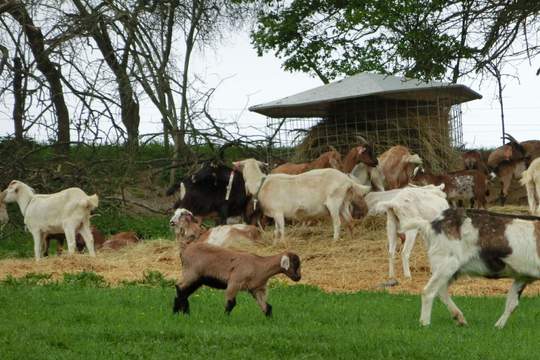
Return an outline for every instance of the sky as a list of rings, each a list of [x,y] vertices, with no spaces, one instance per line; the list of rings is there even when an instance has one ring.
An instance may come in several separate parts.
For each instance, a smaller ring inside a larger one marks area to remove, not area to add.
[[[280,60],[270,53],[259,58],[249,42],[249,37],[246,33],[232,35],[214,49],[196,52],[192,62],[192,70],[210,86],[218,86],[210,106],[210,111],[216,118],[228,121],[237,121],[243,134],[263,134],[266,124],[266,117],[246,110],[250,106],[271,101],[322,85],[320,80],[299,72],[291,73],[282,69]],[[504,98],[506,130],[518,140],[540,139],[540,76],[534,75],[540,66],[540,59],[531,64],[524,62],[506,70],[516,76],[505,78]],[[496,83],[492,81],[481,81],[465,79],[460,82],[483,95],[483,99],[462,104],[464,141],[469,148],[500,146],[502,142],[499,106],[496,96]],[[149,102],[142,102],[141,107],[141,134],[161,131],[160,115]],[[3,109],[0,113],[0,135],[13,134],[13,124],[9,117],[12,109]]]

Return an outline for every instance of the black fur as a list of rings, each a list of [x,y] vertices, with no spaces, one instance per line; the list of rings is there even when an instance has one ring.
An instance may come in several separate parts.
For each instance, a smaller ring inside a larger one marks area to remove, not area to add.
[[[182,180],[186,189],[186,193],[183,199],[176,202],[173,207],[176,209],[181,207],[187,209],[197,216],[207,216],[215,212],[218,213],[221,224],[225,224],[228,217],[237,216],[243,216],[250,197],[246,194],[244,178],[240,172],[235,172],[229,199],[225,199],[230,176],[233,170],[229,167],[225,165],[213,163],[205,163],[199,170],[190,177],[187,177]],[[180,182],[169,189],[167,194],[172,194],[180,188]]]

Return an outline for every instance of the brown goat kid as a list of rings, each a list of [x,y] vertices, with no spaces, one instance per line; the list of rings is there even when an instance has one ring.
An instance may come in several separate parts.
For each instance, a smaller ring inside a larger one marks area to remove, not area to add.
[[[200,242],[195,241],[193,236],[188,229],[182,228],[182,220],[174,228],[177,239],[180,243],[180,254],[182,265],[182,281],[176,285],[176,296],[174,300],[173,313],[181,312],[189,315],[189,296],[203,285],[218,289],[225,289],[225,296],[226,300],[225,313],[229,315],[236,304],[236,296],[239,291],[248,291],[258,303],[263,313],[268,317],[272,315],[272,306],[267,303],[267,282],[272,276],[282,273],[294,281],[301,280],[300,260],[297,254],[286,252],[272,256],[263,257],[243,252],[230,250]],[[186,219],[191,223],[190,214],[185,214]]]
[[[102,249],[113,250],[118,250],[124,247],[136,244],[140,242],[140,240],[136,233],[132,231],[128,231],[126,232],[121,232],[110,236],[102,245]]]
[[[369,167],[376,167],[378,164],[378,160],[374,155],[372,146],[369,144],[364,144],[352,148],[345,157],[343,161],[342,171],[345,173],[350,173],[358,163],[363,163]]]
[[[329,151],[322,154],[315,160],[309,163],[303,163],[297,164],[291,163],[287,163],[280,165],[272,170],[271,173],[274,174],[282,173],[284,174],[295,175],[303,173],[314,169],[333,168],[341,171],[342,166],[341,155],[337,150],[333,149]]]
[[[45,249],[44,256],[48,256],[49,248],[51,240],[56,240],[57,247],[56,248],[56,252],[58,255],[62,254],[66,238],[64,233],[60,233],[56,234],[49,234],[45,239]],[[104,244],[105,238],[103,234],[95,226],[91,226],[91,232],[94,239],[94,246],[97,250]],[[78,252],[83,252],[86,246],[84,240],[79,233],[76,236],[76,248]]]

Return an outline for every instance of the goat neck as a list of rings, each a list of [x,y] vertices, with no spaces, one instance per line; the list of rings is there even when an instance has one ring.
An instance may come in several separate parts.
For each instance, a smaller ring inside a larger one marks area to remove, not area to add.
[[[23,184],[22,183],[23,187],[19,185],[18,191],[19,190],[17,199],[17,203],[20,209],[22,215],[25,217],[28,206],[34,197],[34,194],[32,190],[28,187]]]
[[[264,281],[277,274],[284,273],[284,269],[281,266],[280,262],[283,255],[286,255],[286,253],[282,253],[270,256],[262,257],[261,260],[261,276]]]
[[[255,162],[247,162],[242,170],[245,182],[246,189],[248,193],[252,195],[257,193],[258,190],[261,183],[261,179],[266,176],[259,168]]]

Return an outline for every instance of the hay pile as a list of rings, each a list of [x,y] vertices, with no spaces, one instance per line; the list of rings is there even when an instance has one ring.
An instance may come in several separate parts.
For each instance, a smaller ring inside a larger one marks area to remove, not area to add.
[[[354,239],[345,238],[337,242],[332,242],[332,232],[330,223],[324,223],[308,226],[299,225],[287,227],[288,240],[287,244],[272,245],[272,235],[270,230],[263,235],[267,246],[254,246],[245,250],[264,255],[272,254],[289,249],[298,253],[302,260],[302,283],[318,286],[326,291],[346,292],[363,290],[374,291],[381,291],[380,284],[387,280],[388,263],[385,227],[385,218],[379,217],[367,217],[364,222],[356,225]],[[118,284],[125,280],[130,281],[141,280],[147,270],[160,271],[167,278],[180,279],[180,264],[177,245],[171,240],[157,240],[144,243],[116,252],[101,252],[95,259],[84,255],[53,257],[37,262],[32,259],[9,259],[0,261],[0,278],[5,278],[9,275],[21,277],[29,273],[41,273],[52,274],[52,279],[61,279],[63,274],[84,271],[92,271],[104,277],[106,281],[112,284]],[[400,284],[387,290],[392,293],[408,293],[419,294],[429,278],[429,267],[423,242],[418,240],[410,260],[413,278],[410,282],[403,279],[400,259],[396,259],[396,268]],[[476,278],[461,278],[451,286],[451,293],[463,295],[501,295],[506,293],[512,280],[488,280]],[[540,294],[540,282],[525,289],[525,295]],[[280,281],[289,281],[280,275]],[[515,207],[513,211],[524,209]]]
[[[299,143],[295,150],[292,161],[304,161],[313,159],[328,149],[329,144],[345,154],[351,147],[361,143],[359,136],[363,137],[373,144],[378,155],[395,145],[403,145],[420,155],[435,172],[445,171],[449,169],[456,169],[461,165],[459,153],[454,149],[450,137],[451,127],[457,127],[449,115],[449,106],[430,102],[397,100],[372,97],[372,98],[349,101],[338,103],[330,116],[323,119],[309,129]]]

